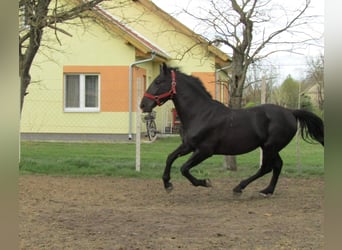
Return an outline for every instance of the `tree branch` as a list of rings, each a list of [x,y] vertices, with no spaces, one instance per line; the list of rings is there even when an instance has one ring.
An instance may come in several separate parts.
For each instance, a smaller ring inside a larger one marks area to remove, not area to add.
[[[289,22],[282,28],[274,32],[268,36],[268,38],[261,43],[251,56],[251,58],[253,58],[260,53],[261,50],[277,36],[284,32],[293,26],[293,25],[305,12],[309,6],[310,2],[310,0],[306,0],[306,3],[303,9]]]

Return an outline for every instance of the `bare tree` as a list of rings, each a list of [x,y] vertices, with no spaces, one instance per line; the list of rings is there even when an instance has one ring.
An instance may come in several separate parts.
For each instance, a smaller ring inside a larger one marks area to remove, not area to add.
[[[324,57],[322,53],[321,55],[317,56],[319,57],[309,59],[308,62],[308,68],[307,75],[305,79],[305,83],[310,86],[316,85],[316,93],[318,105],[319,110],[322,112],[324,108]]]
[[[71,36],[67,31],[59,27],[60,24],[72,19],[87,17],[86,13],[104,0],[72,1],[76,4],[65,4],[65,1],[51,0],[19,0],[19,69],[21,89],[21,103],[20,110],[22,111],[25,96],[27,93],[27,89],[31,82],[30,70],[35,57],[42,43],[43,36],[46,29],[52,29],[55,33],[56,40],[60,42],[57,33],[62,33]]]
[[[276,52],[283,51],[295,52],[294,50],[315,40],[310,30],[305,31],[302,27],[306,27],[310,20],[315,20],[316,16],[305,15],[310,5],[310,0],[298,1],[298,5],[292,9],[283,6],[284,2],[280,2],[268,0],[232,0],[228,1],[218,0],[210,0],[207,6],[202,6],[198,11],[190,10],[183,10],[200,23],[197,27],[200,27],[203,35],[208,38],[209,44],[221,44],[227,47],[231,52],[232,65],[230,74],[229,95],[229,106],[233,108],[241,108],[243,91],[249,66],[257,61],[262,59]],[[236,170],[236,161],[234,156],[230,161],[230,169]]]
[[[242,105],[250,105],[261,104],[262,81],[266,82],[265,83],[265,103],[271,103],[271,94],[273,86],[277,77],[277,73],[276,68],[271,65],[267,65],[261,62],[259,63],[255,63],[250,66],[247,73],[243,92],[243,96]]]

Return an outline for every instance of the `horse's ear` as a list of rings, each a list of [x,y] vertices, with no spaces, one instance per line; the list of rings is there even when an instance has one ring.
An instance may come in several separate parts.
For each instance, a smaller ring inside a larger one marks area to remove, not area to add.
[[[162,73],[166,74],[168,69],[168,68],[165,62],[163,62],[163,63],[160,67],[160,73]]]

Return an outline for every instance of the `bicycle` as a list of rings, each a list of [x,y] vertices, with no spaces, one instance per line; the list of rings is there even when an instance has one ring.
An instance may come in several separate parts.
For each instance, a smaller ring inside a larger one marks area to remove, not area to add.
[[[145,122],[146,126],[147,136],[149,139],[151,141],[155,140],[157,136],[157,129],[155,121],[156,116],[156,112],[154,111],[151,112],[147,114],[143,117],[143,121]]]

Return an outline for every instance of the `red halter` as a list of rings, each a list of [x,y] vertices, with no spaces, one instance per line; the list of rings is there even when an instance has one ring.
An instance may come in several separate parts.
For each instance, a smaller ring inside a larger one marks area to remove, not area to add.
[[[171,70],[172,81],[171,84],[171,90],[165,93],[158,95],[153,95],[146,92],[144,95],[146,97],[155,101],[158,106],[160,106],[165,103],[161,100],[163,99],[170,96],[171,100],[176,93],[176,75],[174,70]]]

